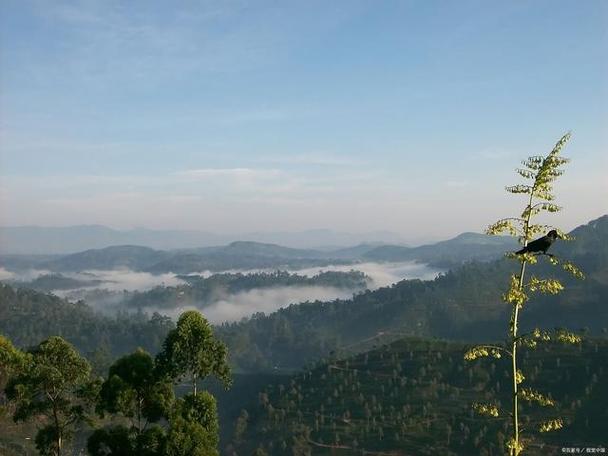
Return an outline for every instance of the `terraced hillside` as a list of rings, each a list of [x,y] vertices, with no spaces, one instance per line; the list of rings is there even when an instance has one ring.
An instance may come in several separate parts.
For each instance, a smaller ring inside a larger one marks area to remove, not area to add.
[[[259,393],[256,405],[241,417],[226,453],[249,454],[258,447],[273,455],[301,454],[482,455],[504,455],[504,441],[509,429],[509,417],[506,412],[493,419],[477,415],[470,406],[477,401],[508,405],[510,397],[508,362],[501,360],[467,362],[463,360],[464,344],[433,340],[404,339],[351,358],[327,360],[322,365],[295,376],[280,385],[271,386]],[[523,386],[550,393],[557,405],[552,407],[523,406],[525,441],[528,455],[560,454],[563,446],[607,446],[605,431],[608,415],[608,339],[592,339],[577,346],[547,345],[523,354],[522,369],[526,376]],[[551,433],[539,433],[540,422],[560,416],[565,422],[564,428]]]

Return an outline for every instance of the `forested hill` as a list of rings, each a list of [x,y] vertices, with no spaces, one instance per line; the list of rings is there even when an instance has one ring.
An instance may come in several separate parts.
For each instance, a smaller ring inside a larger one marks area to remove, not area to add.
[[[491,419],[472,413],[472,403],[480,401],[506,406],[511,400],[507,359],[487,359],[468,362],[463,359],[467,345],[452,342],[406,338],[353,357],[333,359],[267,387],[245,405],[246,412],[234,419],[228,448],[240,454],[251,454],[258,448],[272,455],[310,454],[321,455],[341,454],[476,455],[505,455],[505,436],[508,432],[510,417],[507,412]],[[555,402],[555,407],[540,407],[526,404],[521,410],[525,424],[525,455],[560,454],[563,446],[602,447],[606,443],[605,425],[608,419],[608,389],[604,387],[608,381],[608,339],[587,339],[579,346],[556,344],[542,344],[535,350],[522,350],[522,366],[526,372],[526,385],[549,395]],[[539,434],[539,423],[556,417],[563,418],[564,427],[555,432]]]
[[[252,369],[264,368],[294,369],[336,350],[353,351],[361,350],[380,340],[389,340],[408,335],[466,340],[492,340],[504,337],[504,329],[508,319],[507,308],[500,298],[515,267],[515,262],[504,259],[488,263],[468,263],[431,281],[405,280],[392,286],[362,293],[352,299],[321,303],[317,302],[294,305],[267,316],[257,315],[246,322],[224,325],[218,330],[230,347],[232,357],[238,365]],[[521,321],[522,330],[536,326],[553,328],[557,326],[575,329],[587,328],[596,334],[608,328],[608,242],[608,215],[573,230],[576,241],[557,245],[556,253],[580,265],[587,277],[584,281],[573,280],[543,258],[529,270],[542,269],[563,279],[566,289],[562,294],[550,298],[536,297],[529,303]]]
[[[442,269],[458,266],[467,261],[489,261],[500,257],[504,252],[515,247],[515,241],[508,237],[495,237],[474,233],[464,233],[452,239],[412,248],[398,245],[379,246],[366,244],[334,250],[295,249],[267,243],[237,241],[224,246],[164,251],[135,245],[122,245],[88,250],[67,255],[41,256],[0,255],[0,265],[10,270],[39,269],[55,272],[71,272],[89,270],[108,270],[122,268],[158,274],[168,272],[183,274],[208,270],[213,271],[224,271],[233,269],[286,268],[292,269],[341,264],[355,264],[359,262],[399,262],[414,261]]]
[[[215,329],[229,346],[233,363],[245,370],[276,369],[296,369],[308,362],[315,361],[334,351],[351,352],[371,348],[375,343],[408,335],[431,336],[465,340],[502,338],[507,318],[505,305],[499,298],[505,287],[514,262],[501,260],[488,263],[469,263],[431,281],[405,280],[392,286],[362,293],[352,299],[294,305],[269,315],[258,314],[244,322],[224,325]],[[63,335],[85,353],[100,345],[108,345],[113,353],[124,353],[140,346],[155,352],[171,323],[166,318],[120,315],[115,318],[99,316],[83,303],[71,304],[56,297],[26,290],[17,290],[5,285],[0,288],[0,331],[22,346],[36,343],[53,334]],[[566,289],[564,293],[549,300],[533,299],[524,315],[522,327],[537,325],[546,327],[563,326],[575,329],[586,327],[595,333],[608,326],[608,242],[608,217],[605,216],[575,230],[576,241],[556,246],[555,252],[579,263],[587,275],[586,281],[565,281]],[[549,267],[541,264],[533,267]]]
[[[235,242],[225,246],[196,249],[165,251],[131,245],[113,246],[100,249],[93,249],[67,255],[45,259],[39,257],[11,255],[0,257],[0,264],[9,269],[35,268],[58,272],[93,270],[107,270],[120,268],[157,273],[171,272],[183,274],[208,270],[215,271],[223,271],[233,269],[276,268],[303,268],[311,266],[322,266],[330,264],[339,264],[352,262],[341,259],[334,259],[326,252],[289,248],[276,245],[250,242]]]
[[[504,252],[515,248],[517,244],[514,238],[505,236],[491,236],[475,233],[464,233],[454,238],[433,244],[416,247],[407,247],[391,245],[380,246],[366,252],[362,255],[365,259],[377,261],[416,261],[428,264],[435,267],[447,269],[461,264],[468,261],[489,261],[501,257]]]
[[[123,305],[138,309],[154,308],[161,309],[177,309],[187,306],[194,306],[204,310],[205,306],[236,293],[240,293],[252,290],[269,289],[277,287],[325,287],[353,291],[366,289],[371,279],[361,272],[352,270],[348,272],[336,271],[326,271],[310,277],[283,271],[252,273],[253,274],[231,273],[219,273],[206,278],[196,275],[183,275],[178,277],[188,284],[173,286],[159,286],[144,292],[124,293]]]
[[[150,317],[142,314],[119,314],[114,317],[103,316],[82,302],[72,303],[56,296],[26,289],[17,289],[0,283],[0,333],[6,336],[16,345],[22,347],[32,346],[53,335],[59,335],[70,341],[84,354],[91,355],[97,351],[112,358],[141,347],[156,353],[168,331],[173,328],[173,323],[169,318],[156,314]]]

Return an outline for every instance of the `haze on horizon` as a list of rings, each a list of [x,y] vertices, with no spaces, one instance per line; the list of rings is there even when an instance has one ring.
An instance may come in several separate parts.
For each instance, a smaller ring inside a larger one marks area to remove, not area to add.
[[[608,3],[600,0],[574,3],[564,1],[504,2],[375,2],[357,1],[286,3],[228,1],[175,5],[159,2],[65,1],[6,0],[0,5],[0,226],[100,224],[123,229],[139,226],[155,229],[199,230],[218,233],[295,232],[319,228],[355,233],[383,230],[397,233],[406,240],[447,238],[464,231],[480,231],[491,221],[516,211],[520,203],[504,194],[503,187],[518,181],[513,169],[528,155],[547,153],[564,131],[573,130],[573,138],[563,153],[572,159],[556,188],[559,203],[567,209],[554,221],[567,230],[606,213],[608,154]]]

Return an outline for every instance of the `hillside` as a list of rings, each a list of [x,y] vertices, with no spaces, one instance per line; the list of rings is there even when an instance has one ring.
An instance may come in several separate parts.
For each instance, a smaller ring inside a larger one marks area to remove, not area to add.
[[[157,274],[171,272],[181,274],[205,271],[223,271],[237,269],[293,269],[354,264],[361,262],[407,262],[414,261],[427,264],[439,269],[449,269],[470,261],[490,261],[501,257],[504,252],[515,248],[515,242],[512,238],[496,237],[473,233],[464,233],[452,239],[413,248],[395,245],[360,244],[352,247],[329,250],[297,249],[274,244],[249,241],[238,241],[222,246],[206,247],[172,250],[158,250],[137,245],[119,245],[56,256],[0,255],[0,265],[10,270],[42,269],[57,272],[70,272],[88,270],[103,270],[123,268]]]
[[[131,245],[112,246],[100,249],[93,249],[61,256],[28,256],[10,255],[0,256],[0,265],[13,270],[41,269],[56,272],[72,272],[92,270],[130,269],[136,271],[144,271],[158,274],[168,272],[184,274],[209,270],[214,271],[222,271],[235,269],[286,268],[296,269],[333,264],[351,264],[351,260],[332,258],[331,253],[312,250],[296,249],[276,245],[251,242],[235,242],[225,246],[169,251],[156,250],[146,247]]]
[[[126,230],[119,230],[100,225],[78,225],[61,227],[49,226],[0,226],[0,254],[19,254],[23,255],[44,254],[68,254],[91,249],[100,249],[117,245],[139,245],[159,250],[196,249],[202,247],[222,245],[242,239],[262,243],[275,243],[295,248],[325,247],[332,246],[340,247],[362,243],[397,243],[402,241],[399,235],[386,231],[378,231],[359,234],[335,231],[327,229],[316,229],[297,232],[267,232],[245,233],[238,235],[223,234],[194,230],[161,230],[141,228]]]
[[[222,325],[215,330],[229,346],[233,364],[246,371],[272,370],[293,371],[338,349],[348,352],[361,351],[372,347],[359,342],[381,335],[383,342],[409,335],[467,340],[491,340],[502,336],[507,316],[505,307],[500,298],[513,265],[503,259],[492,262],[466,264],[431,281],[405,280],[392,286],[363,292],[350,299],[330,302],[310,302],[291,306],[268,315],[257,314],[242,322]],[[141,344],[156,350],[154,341],[163,336],[162,330],[154,329],[145,343],[129,336],[124,339],[112,335],[116,324],[120,335],[131,330],[129,325],[120,326],[124,315],[114,319],[100,316],[83,303],[75,304],[44,294],[3,286],[0,296],[0,330],[21,345],[32,344],[52,334],[63,334],[84,351],[92,350],[98,339],[114,348],[122,341],[119,352],[129,351]],[[548,301],[540,298],[530,303],[522,321],[522,328],[538,325],[548,327],[563,326],[575,329],[586,327],[597,335],[608,326],[608,247],[603,240],[608,238],[608,217],[604,216],[573,231],[577,238],[575,242],[558,244],[555,251],[579,263],[588,276],[585,281],[566,280],[566,292]],[[143,329],[132,331],[135,336]]]
[[[106,352],[107,356],[115,357],[140,347],[156,353],[167,332],[174,326],[170,319],[156,314],[151,317],[141,314],[119,314],[113,317],[101,315],[82,302],[73,303],[55,296],[28,289],[18,289],[0,283],[0,333],[11,339],[16,346],[25,347],[33,345],[53,335],[59,335],[70,341],[84,354],[91,354],[98,351]]]
[[[231,295],[252,290],[260,290],[281,287],[327,287],[352,291],[360,291],[367,288],[370,278],[357,271],[344,272],[332,271],[323,272],[310,277],[281,271],[248,274],[234,273],[219,273],[206,278],[196,275],[183,275],[178,277],[188,283],[172,287],[160,286],[144,292],[123,293],[124,300],[120,304],[127,307],[145,310],[146,308],[165,309],[178,309],[187,306],[194,306],[204,310],[205,306],[222,299],[227,299]]]
[[[335,259],[330,255],[320,251],[295,249],[272,244],[265,244],[253,242],[235,242],[226,246],[173,252],[164,259],[156,263],[143,268],[144,271],[155,273],[171,272],[183,274],[208,270],[213,271],[223,271],[237,269],[296,269],[317,266],[326,266],[332,264],[351,264],[351,261]]]
[[[135,270],[140,270],[144,269],[150,265],[158,263],[168,256],[168,253],[145,247],[129,245],[115,246],[100,249],[93,249],[64,256],[40,265],[44,268],[54,271],[64,271],[105,270],[124,268]]]
[[[502,339],[508,317],[500,297],[513,265],[503,259],[490,262],[465,264],[431,281],[405,280],[392,286],[358,294],[353,299],[299,304],[268,315],[256,314],[247,321],[215,327],[216,334],[228,344],[235,372],[245,375],[243,394],[224,396],[222,433],[228,433],[240,408],[247,408],[250,419],[244,435],[229,437],[239,454],[247,454],[254,446],[263,445],[270,454],[288,454],[294,445],[312,449],[313,454],[326,454],[329,445],[385,452],[398,447],[412,454],[500,454],[499,424],[471,417],[469,403],[482,399],[482,391],[496,392],[504,403],[507,388],[488,374],[501,366],[464,365],[461,357],[466,344],[455,342],[421,341],[410,336],[448,338],[466,341]],[[29,346],[53,334],[63,335],[102,370],[112,358],[141,346],[154,353],[172,324],[166,317],[122,314],[115,318],[99,315],[84,303],[72,303],[54,296],[4,285],[0,286],[0,331],[20,346]],[[581,349],[552,346],[546,353],[541,350],[524,357],[532,386],[550,390],[561,403],[559,413],[567,419],[569,427],[545,440],[550,445],[542,450],[553,451],[566,441],[583,445],[601,441],[598,423],[606,423],[606,390],[596,386],[606,383],[606,342],[590,339]],[[533,326],[581,328],[586,326],[593,337],[608,327],[608,252],[608,217],[602,217],[574,230],[576,242],[557,244],[555,252],[579,263],[587,275],[586,281],[566,281],[566,291],[557,297],[530,302],[521,325],[523,332]],[[292,373],[314,363],[319,366],[296,377],[251,398],[251,382],[258,378],[265,384],[274,384],[273,375]],[[534,268],[549,269],[544,259]],[[428,452],[416,453],[413,448],[428,448]]]
[[[367,353],[344,359],[329,359],[317,367],[303,372],[261,391],[247,409],[247,425],[233,434],[226,454],[250,454],[258,447],[273,455],[310,454],[320,455],[341,454],[446,455],[504,455],[504,443],[510,418],[506,413],[494,418],[481,417],[470,410],[473,401],[509,404],[508,361],[491,359],[471,363],[462,360],[467,345],[433,340],[403,339]],[[547,392],[557,403],[556,408],[523,406],[527,455],[561,454],[563,445],[588,447],[605,445],[605,424],[608,420],[608,390],[603,387],[608,381],[608,340],[586,340],[581,346],[547,345],[522,354],[522,368],[527,375],[524,386]],[[560,416],[565,422],[564,429],[540,435],[537,429],[540,422]]]
[[[518,245],[513,238],[504,236],[491,236],[475,233],[464,233],[454,238],[433,244],[416,247],[409,247],[390,245],[380,246],[363,253],[362,257],[369,260],[394,262],[405,261],[416,261],[440,268],[450,268],[468,261],[490,261],[501,257],[505,251],[512,250]]]
[[[432,281],[404,280],[392,286],[362,293],[349,300],[339,300],[324,303],[316,302],[291,306],[269,315],[257,315],[246,322],[222,325],[220,333],[230,345],[233,359],[241,365],[253,369],[279,367],[289,370],[298,368],[325,355],[332,350],[355,343],[382,333],[385,340],[391,340],[403,334],[464,340],[491,340],[502,336],[508,316],[507,309],[500,297],[515,266],[513,262],[502,259],[487,263],[470,263],[450,271]],[[539,296],[530,302],[521,322],[522,329],[537,325],[548,327],[562,326],[577,329],[585,327],[597,335],[608,327],[608,248],[603,240],[608,238],[608,217],[604,216],[574,230],[576,241],[559,245],[555,252],[579,264],[588,277],[583,281],[571,279],[559,270],[548,265],[548,261],[543,258],[531,270],[543,270],[563,279],[566,289],[561,295],[549,298]]]
[[[41,275],[30,281],[24,282],[14,282],[13,285],[22,288],[29,288],[40,291],[49,292],[56,290],[69,290],[86,287],[92,287],[102,285],[104,281],[96,279],[84,280],[67,277],[61,274],[54,273]]]

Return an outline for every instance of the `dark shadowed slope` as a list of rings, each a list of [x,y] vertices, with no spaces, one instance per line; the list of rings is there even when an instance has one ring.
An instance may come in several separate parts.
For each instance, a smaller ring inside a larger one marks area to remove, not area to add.
[[[235,427],[237,417],[233,415],[229,447],[235,448],[238,454],[251,454],[258,447],[273,455],[309,454],[322,455],[339,454],[476,455],[505,454],[505,436],[510,417],[507,413],[489,419],[472,413],[471,406],[476,400],[508,405],[510,398],[508,376],[503,376],[509,360],[488,359],[471,363],[464,361],[463,354],[468,347],[462,344],[435,340],[404,339],[354,357],[328,360],[317,367],[285,379],[260,391],[245,407],[248,415],[247,426]],[[585,340],[581,346],[550,344],[523,353],[527,387],[549,393],[556,402],[556,407],[525,406],[526,455],[561,454],[562,446],[605,447],[605,424],[608,419],[608,339]],[[542,433],[538,432],[539,422],[557,417],[564,419],[564,427],[556,432]]]

